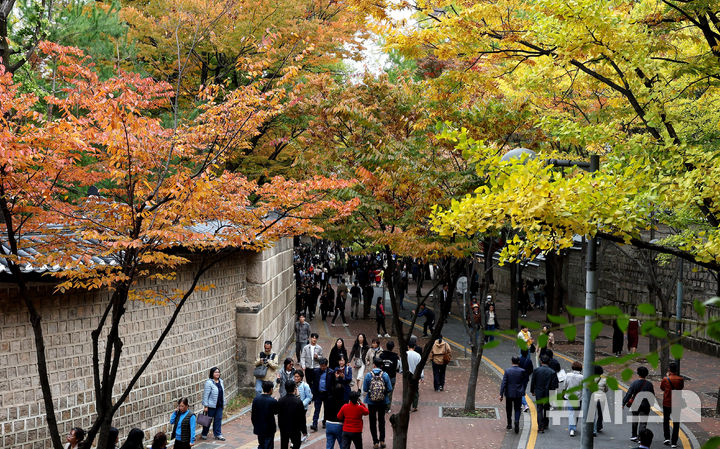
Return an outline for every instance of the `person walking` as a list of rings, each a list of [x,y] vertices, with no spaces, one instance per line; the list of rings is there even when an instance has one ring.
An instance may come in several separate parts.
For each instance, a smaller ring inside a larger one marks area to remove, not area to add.
[[[383,361],[383,370],[389,376],[393,389],[389,394],[388,413],[390,410],[393,393],[396,383],[396,376],[401,364],[399,355],[393,351],[395,346],[394,341],[390,340],[386,342],[386,349],[379,354],[379,358]]]
[[[564,394],[564,404],[569,414],[569,423],[568,428],[569,434],[572,438],[576,435],[577,425],[577,419],[576,415],[581,406],[581,401],[582,391],[569,392],[567,391],[582,385],[583,380],[582,369],[583,369],[582,365],[578,360],[572,363],[571,372],[567,374],[566,381],[566,391]]]
[[[368,319],[369,315],[370,317],[372,303],[374,294],[374,289],[369,280],[364,286],[363,289],[363,319]]]
[[[386,408],[389,403],[389,394],[392,390],[392,385],[389,377],[386,373],[382,371],[383,361],[376,357],[373,361],[374,368],[366,374],[363,384],[363,392],[366,394],[364,403],[368,404],[370,428],[374,449],[385,448],[385,418]]]
[[[627,333],[628,351],[633,355],[636,351],[638,346],[639,340],[639,331],[640,323],[638,319],[634,318],[630,318],[628,322]]]
[[[328,393],[324,400],[326,424],[326,449],[334,449],[335,443],[342,448],[343,423],[338,418],[338,414],[341,408],[345,404],[344,397],[344,390],[342,386],[339,382],[335,382],[334,372],[330,377],[328,389]]]
[[[680,391],[684,389],[684,378],[678,374],[678,366],[676,362],[670,362],[666,376],[662,379],[660,387],[663,393],[663,422],[664,444],[673,447],[677,447],[679,432],[681,424],[680,420],[682,408],[681,394],[675,394],[673,399],[673,391]],[[670,422],[671,417],[673,422],[671,433]]]
[[[303,371],[296,370],[294,374],[294,380],[296,384],[296,388],[295,393],[300,399],[303,404],[306,415],[310,404],[313,398],[311,389],[309,385],[304,381],[304,375]],[[305,418],[303,421],[302,437],[301,440],[303,443],[307,438],[308,434],[307,427]]]
[[[258,444],[258,449],[274,449],[274,437],[276,430],[276,422],[275,417],[278,413],[278,401],[271,396],[273,391],[273,382],[267,381],[263,381],[261,386],[262,390],[262,394],[254,398],[251,407],[251,420],[253,427],[253,433],[257,436]]]
[[[519,433],[519,420],[521,412],[521,399],[525,394],[526,382],[527,384],[525,370],[519,366],[519,357],[513,356],[511,360],[512,366],[504,373],[500,388],[500,401],[506,400],[506,406],[507,430],[513,429],[513,423],[515,434]],[[514,407],[514,418],[512,414]],[[511,421],[511,416],[514,419]]]
[[[255,362],[255,367],[266,367],[255,373],[256,381],[255,389],[256,391],[256,396],[262,394],[262,382],[266,381],[275,382],[278,365],[276,358],[276,354],[272,351],[272,342],[268,340],[264,342],[264,351],[259,353],[259,355]],[[263,371],[265,375],[261,375]]]
[[[373,338],[365,358],[365,365],[367,368],[367,370],[371,370],[373,367],[373,363],[374,359],[379,357],[382,352],[380,341],[378,338]],[[363,379],[364,382],[364,376]]]
[[[314,410],[312,424],[310,428],[314,431],[318,431],[318,422],[321,409],[325,400],[327,399],[331,380],[330,381],[331,371],[328,367],[328,362],[326,358],[321,358],[318,362],[319,364],[319,368],[314,369],[312,390],[314,406]],[[323,419],[323,426],[324,428],[326,419]],[[325,416],[327,416],[327,412],[326,410]]]
[[[309,342],[310,337],[311,333],[311,328],[310,324],[306,320],[305,314],[300,313],[298,320],[295,324],[296,352],[296,358],[299,364],[301,361],[301,356],[302,350]]]
[[[323,358],[323,350],[321,346],[317,344],[319,337],[318,333],[310,333],[310,343],[304,347],[301,353],[301,367],[305,374],[306,381],[311,387],[314,383],[314,376],[315,369],[319,367],[319,359]]]
[[[549,420],[547,417],[547,411],[549,408],[549,403],[538,403],[544,399],[549,399],[550,392],[557,389],[558,385],[558,379],[554,370],[548,366],[549,357],[545,355],[540,358],[542,365],[533,371],[530,387],[530,392],[535,396],[538,410],[537,420],[538,428],[538,432],[543,433],[548,428]]]
[[[650,396],[654,397],[654,388],[652,382],[645,380],[649,373],[648,369],[644,366],[639,366],[636,371],[639,378],[632,382],[622,401],[622,405],[630,408],[633,418],[631,428],[631,441],[639,442],[639,436],[638,432],[647,428],[647,420],[652,405],[646,396]]]
[[[341,356],[348,360],[348,355],[347,350],[344,344],[344,340],[341,338],[337,338],[335,344],[332,348],[329,357],[329,368],[333,369],[337,368],[339,365],[338,361]]]
[[[340,356],[338,361],[339,365],[334,371],[335,377],[335,382],[340,384],[343,388],[343,402],[347,402],[349,399],[349,395],[351,391],[351,386],[353,382],[353,376],[352,367],[346,364],[346,360],[344,356]]]
[[[526,318],[530,299],[528,289],[527,280],[523,281],[522,288],[520,293],[518,299],[519,310],[521,318]]]
[[[547,325],[543,325],[541,332],[541,337],[538,338],[538,347],[535,353],[535,366],[539,365],[539,360],[540,356],[544,355],[548,350],[553,351],[555,342],[554,334]],[[545,338],[542,337],[544,334]]]
[[[445,376],[447,365],[451,361],[452,355],[452,351],[450,345],[443,339],[441,334],[438,339],[434,343],[429,355],[432,363],[434,387],[435,391],[444,391],[445,381]]]
[[[222,434],[222,423],[223,411],[228,401],[225,391],[224,383],[220,371],[217,367],[210,368],[209,377],[205,382],[203,393],[202,404],[204,408],[204,413],[211,417],[213,426],[213,434],[216,440],[226,441]],[[209,426],[203,426],[201,435],[201,439],[206,440],[209,432]]]
[[[349,356],[351,363],[355,370],[357,387],[359,391],[365,372],[365,358],[370,347],[367,341],[367,339],[364,333],[360,333],[356,338]]]
[[[321,297],[321,317],[324,322],[327,317],[332,311],[334,307],[335,301],[335,292],[329,283],[325,286],[323,294]]]
[[[497,316],[495,310],[495,304],[490,304],[485,312],[485,329],[492,332],[499,328]],[[486,334],[484,338],[485,342],[494,341],[495,336],[491,334],[490,335]]]
[[[292,449],[299,449],[302,443],[301,438],[302,432],[305,426],[305,410],[302,402],[299,397],[295,394],[296,385],[294,380],[287,380],[281,389],[287,393],[277,401],[278,426],[280,433],[280,449],[287,449],[290,441],[292,444]]]
[[[649,449],[652,444],[652,439],[653,441],[654,436],[653,432],[649,429],[646,428],[639,432],[638,437],[639,446],[632,449]]]
[[[144,433],[140,428],[134,428],[130,430],[127,438],[123,444],[119,449],[145,449],[143,445]]]
[[[378,338],[383,337],[391,337],[387,332],[385,321],[386,315],[383,303],[383,298],[378,296],[376,303],[376,312],[377,334]],[[383,333],[380,332],[382,328]]]
[[[286,358],[283,363],[283,367],[280,371],[278,375],[279,393],[281,398],[288,394],[285,390],[285,386],[287,381],[294,381],[294,375],[295,371],[294,364],[293,360],[290,358]]]
[[[423,324],[423,332],[422,336],[427,338],[428,334],[428,328],[432,334],[434,330],[435,318],[435,313],[431,310],[424,305],[426,304],[421,304],[418,311],[417,316],[418,318],[425,317],[425,320]],[[412,309],[411,314],[413,314],[416,312]]]
[[[343,323],[343,326],[347,327],[348,325],[344,313],[348,293],[348,289],[343,280],[343,282],[338,286],[336,298],[334,306],[334,316],[331,322],[331,326],[335,327],[335,322],[339,315]]]
[[[188,398],[181,398],[177,403],[177,408],[172,414],[170,420],[170,424],[174,426],[171,435],[171,440],[175,440],[174,449],[189,449],[195,444],[196,416],[189,408],[189,402]]]
[[[624,334],[618,323],[618,319],[613,319],[613,327],[612,348],[613,354],[618,357],[622,356],[622,352],[624,340]]]
[[[409,375],[413,375],[417,367],[421,360],[421,355],[417,348],[417,337],[413,334],[408,341],[408,349],[406,353]],[[412,411],[414,412],[418,410],[419,396],[419,385],[414,395],[412,403]],[[424,370],[421,370],[419,383],[424,381]],[[400,364],[400,372],[402,372],[402,367]]]
[[[521,354],[519,358],[519,365],[525,372],[525,376],[524,380],[523,391],[525,392],[534,370],[534,366],[531,358],[529,354],[528,350],[521,350]],[[525,393],[521,397],[521,406],[523,412],[529,410],[525,396]]]
[[[517,335],[517,339],[525,343],[525,348],[520,347],[521,351],[524,349],[528,349],[530,353],[535,353],[534,346],[534,341],[531,333],[526,325],[521,325],[521,328]]]
[[[350,449],[351,442],[356,449],[362,449],[362,444],[363,416],[369,415],[369,410],[363,403],[359,401],[361,395],[359,391],[352,391],[348,402],[342,406],[337,416],[338,420],[343,423],[342,430],[342,449]]]
[[[608,407],[606,394],[608,390],[607,381],[606,377],[604,375],[604,369],[599,365],[594,365],[594,373],[597,377],[596,380],[598,388],[595,392],[593,392],[591,397],[592,401],[591,408],[593,403],[595,404],[596,410],[596,415],[594,424],[593,435],[596,436],[600,432],[601,432],[604,426],[604,415],[603,410]]]
[[[351,308],[350,315],[351,319],[357,320],[360,318],[359,313],[359,308],[360,302],[362,295],[362,291],[358,284],[358,280],[355,280],[350,290],[351,302]]]

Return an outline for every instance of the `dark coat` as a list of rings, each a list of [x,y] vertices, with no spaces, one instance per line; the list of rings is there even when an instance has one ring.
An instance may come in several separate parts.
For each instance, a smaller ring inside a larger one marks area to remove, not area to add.
[[[623,398],[622,405],[625,406],[630,399],[635,397],[638,394],[642,392],[648,392],[654,395],[654,388],[652,382],[645,379],[637,379],[631,384]],[[647,399],[643,399],[639,406],[633,402],[632,409],[645,414],[649,413],[652,405]]]
[[[320,377],[323,373],[320,368],[314,368],[313,382],[310,386],[314,397],[318,398],[327,396],[327,392],[319,392]],[[326,390],[329,391],[330,385],[334,376],[332,376],[332,371],[329,367],[326,370],[328,374],[327,379]]]
[[[524,384],[526,387],[533,373],[534,369],[533,363],[529,355],[526,357],[520,357],[518,366],[523,369],[525,374],[524,380]]]
[[[276,425],[275,416],[278,412],[278,403],[276,399],[266,394],[262,394],[255,397],[252,403],[251,414],[251,421],[253,425],[253,433],[259,436],[267,437],[275,435],[276,430]]]
[[[548,362],[548,366],[556,373],[560,372],[561,368],[562,369],[560,364],[556,359],[552,358],[550,358],[550,360]]]
[[[508,398],[519,398],[524,396],[525,392],[525,388],[527,383],[525,370],[518,366],[513,366],[505,371],[501,384],[500,391],[500,396]]]
[[[541,365],[540,367],[534,370],[531,382],[530,391],[537,399],[549,397],[550,391],[558,388],[558,380],[556,372],[553,369],[546,365]]]
[[[305,417],[305,410],[302,402],[299,397],[294,394],[288,394],[278,400],[277,404],[278,408],[278,426],[281,433],[291,434],[292,433],[299,433],[304,429]]]

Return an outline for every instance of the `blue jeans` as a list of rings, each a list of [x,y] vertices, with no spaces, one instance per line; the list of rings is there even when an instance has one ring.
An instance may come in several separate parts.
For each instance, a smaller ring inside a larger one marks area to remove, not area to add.
[[[274,435],[270,436],[262,436],[258,435],[257,437],[258,441],[258,449],[274,449]]]
[[[313,427],[317,427],[321,408],[323,404],[324,397],[327,393],[318,393],[317,397],[313,397],[314,409],[312,424]]]
[[[494,341],[495,337],[494,335],[487,335],[485,336],[485,340],[486,342],[490,341]],[[496,325],[487,325],[487,331],[492,331],[496,330]]]
[[[216,408],[210,408],[209,406],[207,414],[213,419],[212,425],[213,427],[213,433],[216,438],[222,435],[221,426],[222,423],[223,409],[222,407]],[[207,436],[209,431],[209,427],[204,427],[203,425],[202,435]]]
[[[326,449],[332,449],[335,447],[335,443],[337,441],[338,447],[342,447],[342,439],[343,437],[342,424],[338,423],[326,422]]]
[[[256,378],[255,384],[256,396],[263,394],[262,385],[263,380],[259,379]]]

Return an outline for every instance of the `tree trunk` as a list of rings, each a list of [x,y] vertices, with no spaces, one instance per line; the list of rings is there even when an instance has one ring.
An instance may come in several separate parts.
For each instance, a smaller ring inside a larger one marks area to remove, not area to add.
[[[520,278],[520,266],[517,262],[510,265],[510,287],[511,295],[510,302],[511,300],[510,309],[510,329],[518,330],[518,313],[519,295],[521,287],[520,283],[518,282],[518,278]]]
[[[482,360],[483,351],[482,342],[484,338],[484,333],[481,327],[477,332],[478,336],[471,346],[471,363],[465,402],[465,411],[470,412],[475,410],[475,399],[479,367]]]
[[[561,315],[567,292],[565,285],[564,272],[564,266],[567,259],[567,255],[551,252],[546,255],[546,285],[547,283],[546,308],[547,314]]]

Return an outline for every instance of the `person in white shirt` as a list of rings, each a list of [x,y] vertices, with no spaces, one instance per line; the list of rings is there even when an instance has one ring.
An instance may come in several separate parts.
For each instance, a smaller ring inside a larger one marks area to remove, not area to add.
[[[420,353],[416,352],[417,337],[413,335],[410,338],[408,344],[407,358],[408,364],[408,370],[412,375],[415,371],[417,366],[421,361],[421,357]],[[418,389],[413,399],[412,406],[412,411],[417,411],[418,407],[419,397],[419,384]],[[423,382],[424,378],[424,370],[422,370],[420,374],[420,382]]]
[[[302,368],[305,374],[305,378],[307,383],[312,386],[315,380],[314,377],[314,369],[319,367],[319,361],[323,356],[323,350],[321,346],[317,344],[319,336],[317,333],[310,333],[310,343],[302,349],[300,360]]]

